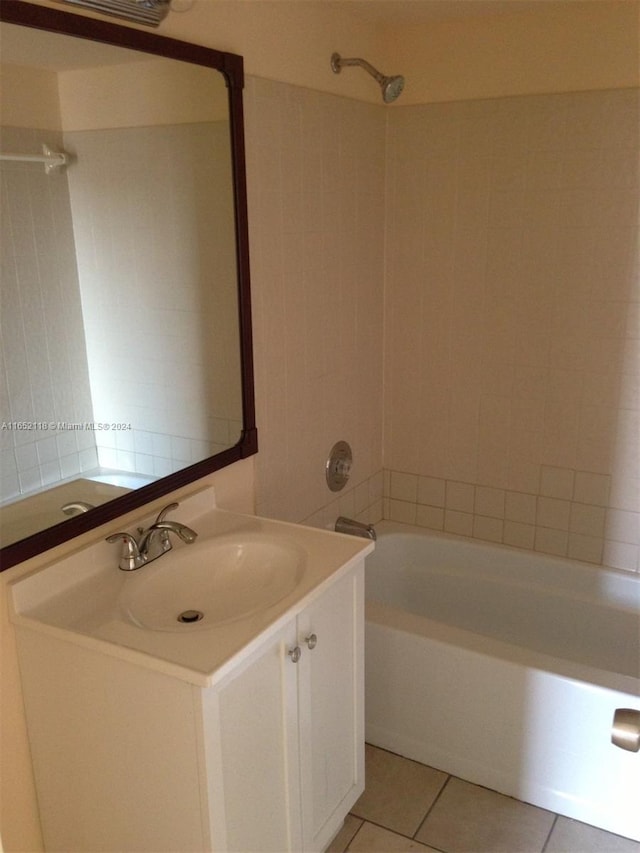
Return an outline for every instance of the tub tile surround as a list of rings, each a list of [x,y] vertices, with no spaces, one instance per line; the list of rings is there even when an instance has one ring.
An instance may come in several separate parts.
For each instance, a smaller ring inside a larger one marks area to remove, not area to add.
[[[367,788],[348,817],[343,828],[330,847],[328,853],[348,851],[372,853],[406,853],[413,851],[431,851],[435,853],[553,853],[640,853],[640,843],[564,817],[468,782],[379,748],[366,745]]]
[[[640,462],[638,458],[639,293],[637,268],[638,91],[626,90],[517,97],[386,109],[259,78],[248,78],[246,110],[257,402],[261,450],[257,460],[257,507],[259,514],[328,527],[340,512],[374,523],[382,517],[512,546],[637,572],[640,548]],[[330,447],[339,439],[348,439],[354,450],[353,486],[338,496],[327,491],[323,465]],[[362,497],[385,464],[384,504]]]
[[[201,270],[215,270],[222,280],[234,277],[233,241],[229,237],[225,216],[232,220],[228,157],[224,156],[228,122],[214,120],[182,124],[65,131],[64,144],[77,160],[68,175],[89,374],[92,388],[92,421],[133,423],[136,429],[98,433],[98,460],[101,467],[163,477],[235,443],[241,430],[239,388],[239,357],[233,336],[224,333],[226,319],[234,313],[235,289],[214,288],[206,300],[198,296],[203,285],[210,286],[214,280]],[[117,324],[103,322],[112,305],[127,306],[131,312],[146,312],[155,333],[132,336]],[[216,224],[205,246],[200,248],[200,266],[191,264],[192,243],[180,235],[188,233],[192,216]],[[219,188],[214,202],[197,191],[209,182]],[[224,365],[224,369],[206,372],[208,363]],[[208,157],[212,149],[221,156]]]
[[[247,165],[257,412],[261,448],[256,460],[256,509],[262,515],[328,527],[339,514],[358,516],[373,504],[372,521],[381,518],[382,480],[382,377],[385,163],[385,111],[374,105],[250,76],[245,91]],[[354,464],[348,487],[341,493],[330,493],[325,482],[325,461],[337,440],[347,440],[354,450]],[[369,483],[373,477],[376,482],[370,499]]]
[[[640,513],[608,507],[610,477],[589,472],[578,472],[542,465],[538,492],[527,493],[388,470],[384,471],[384,518],[435,530],[621,569],[637,571],[640,546]]]
[[[2,402],[2,421],[80,422],[93,420],[88,370],[83,356],[84,342],[78,277],[74,259],[72,218],[67,177],[64,171],[49,175],[24,163],[2,162],[2,193],[2,253],[3,319],[0,351],[3,367],[0,378],[0,398]],[[17,430],[6,427],[0,430],[0,474],[3,479],[3,499],[11,499],[97,467],[98,461],[95,434],[87,431],[68,431],[57,427],[45,430]],[[2,126],[2,149],[41,154],[43,130]],[[47,131],[47,140],[53,148],[63,149],[62,135],[55,131]],[[29,341],[39,341],[39,346],[30,345]]]
[[[387,272],[385,313],[385,517],[448,532],[633,571],[640,567],[640,485],[638,379],[640,367],[638,245],[638,156],[640,132],[638,90],[625,90],[517,97],[396,109],[389,118],[387,173]]]
[[[331,500],[320,509],[307,518],[302,522],[311,526],[333,529],[337,518],[342,515],[369,524],[374,524],[383,519],[383,487],[384,479],[383,472],[380,471],[352,488],[345,487],[344,493],[340,493],[335,499]]]
[[[206,414],[206,401],[195,400],[188,390],[176,398],[176,382],[169,402],[161,377],[202,377],[202,355],[194,342],[203,338],[197,323],[173,297],[175,279],[180,279],[183,294],[196,287],[185,250],[175,238],[177,222],[188,221],[189,191],[175,184],[197,143],[208,150],[228,134],[226,122],[163,128],[160,142],[157,128],[122,128],[110,131],[110,145],[105,145],[103,131],[61,132],[2,126],[3,149],[39,154],[44,139],[56,149],[71,151],[77,160],[72,170],[49,174],[22,163],[2,162],[2,222],[4,317],[0,347],[4,369],[0,378],[3,421],[49,422],[43,429],[0,429],[0,466],[4,500],[13,500],[82,473],[91,475],[98,467],[162,477],[233,445],[241,431],[239,394],[224,371],[207,385],[208,399],[215,399],[216,418]],[[115,304],[127,305],[132,312],[158,303],[159,286],[163,295],[162,310],[155,308],[156,340],[152,348],[147,336],[132,337],[117,324],[103,323]],[[234,264],[222,229],[219,238],[207,246],[210,267],[219,270]],[[99,432],[79,426],[97,422],[135,423],[143,429]],[[191,346],[176,354],[175,330],[190,322]],[[156,164],[153,181],[158,197],[172,202],[153,208],[147,197],[150,164]],[[228,365],[229,376],[238,370],[237,359],[224,350],[207,356]],[[209,314],[224,317],[233,309],[219,299]],[[151,266],[138,263],[143,256],[157,260]],[[149,209],[144,216],[139,215],[140,198]],[[95,198],[105,198],[103,210],[96,209]],[[195,164],[218,162],[202,155]],[[200,204],[200,215],[216,218]],[[175,169],[166,168],[165,156],[172,160]],[[127,151],[127,169],[123,168],[122,151]],[[138,364],[134,377],[129,367],[133,360]],[[224,340],[224,335],[213,334],[210,341]],[[161,246],[163,262],[156,258]],[[98,186],[94,195],[86,189]]]

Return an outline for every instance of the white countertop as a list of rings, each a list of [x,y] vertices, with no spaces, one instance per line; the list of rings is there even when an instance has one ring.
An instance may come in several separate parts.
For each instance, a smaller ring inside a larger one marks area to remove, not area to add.
[[[374,543],[368,540],[295,524],[224,511],[216,508],[213,490],[209,487],[181,500],[179,508],[170,516],[195,529],[199,537],[192,546],[178,541],[172,552],[133,572],[118,570],[118,546],[108,544],[102,539],[11,584],[12,619],[18,626],[50,634],[115,657],[174,676],[200,686],[211,686],[223,678],[240,654],[244,655],[291,619],[324,591],[327,586],[373,550]],[[304,551],[304,570],[299,582],[291,592],[271,606],[242,618],[209,626],[203,623],[180,626],[179,630],[165,631],[138,627],[123,611],[122,602],[136,585],[138,595],[150,573],[169,566],[172,555],[179,556],[175,568],[191,554],[194,560],[207,560],[207,547],[220,538],[262,537],[285,542]],[[140,522],[146,527],[152,519],[144,518]]]

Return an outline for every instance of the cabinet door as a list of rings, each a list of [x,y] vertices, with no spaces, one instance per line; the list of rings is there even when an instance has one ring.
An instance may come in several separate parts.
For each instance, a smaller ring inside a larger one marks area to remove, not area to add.
[[[252,654],[220,686],[204,691],[203,720],[205,742],[208,801],[213,851],[240,851],[244,853],[300,853],[302,847],[299,790],[296,677],[298,666],[287,653],[296,643],[295,623],[292,622]]]
[[[298,644],[302,651],[298,672],[301,774],[304,851],[323,851],[364,789],[364,676],[363,670],[364,636],[363,567],[361,566],[333,585],[298,617]]]

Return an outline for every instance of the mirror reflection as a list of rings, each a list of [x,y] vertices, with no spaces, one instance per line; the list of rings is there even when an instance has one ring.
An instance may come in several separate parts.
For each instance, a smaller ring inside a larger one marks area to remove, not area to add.
[[[242,390],[234,215],[234,198],[227,90],[223,76],[212,68],[2,23],[2,106],[0,135],[2,280],[1,471],[0,517],[3,546],[232,447],[242,433]],[[62,166],[54,162],[57,154],[66,155]]]

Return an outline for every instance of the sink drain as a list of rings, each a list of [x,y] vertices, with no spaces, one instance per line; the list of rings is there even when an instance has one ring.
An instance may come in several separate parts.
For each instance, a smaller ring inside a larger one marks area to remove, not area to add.
[[[203,619],[204,615],[201,611],[195,610],[185,610],[177,617],[177,621],[182,623],[189,624],[197,622]]]

